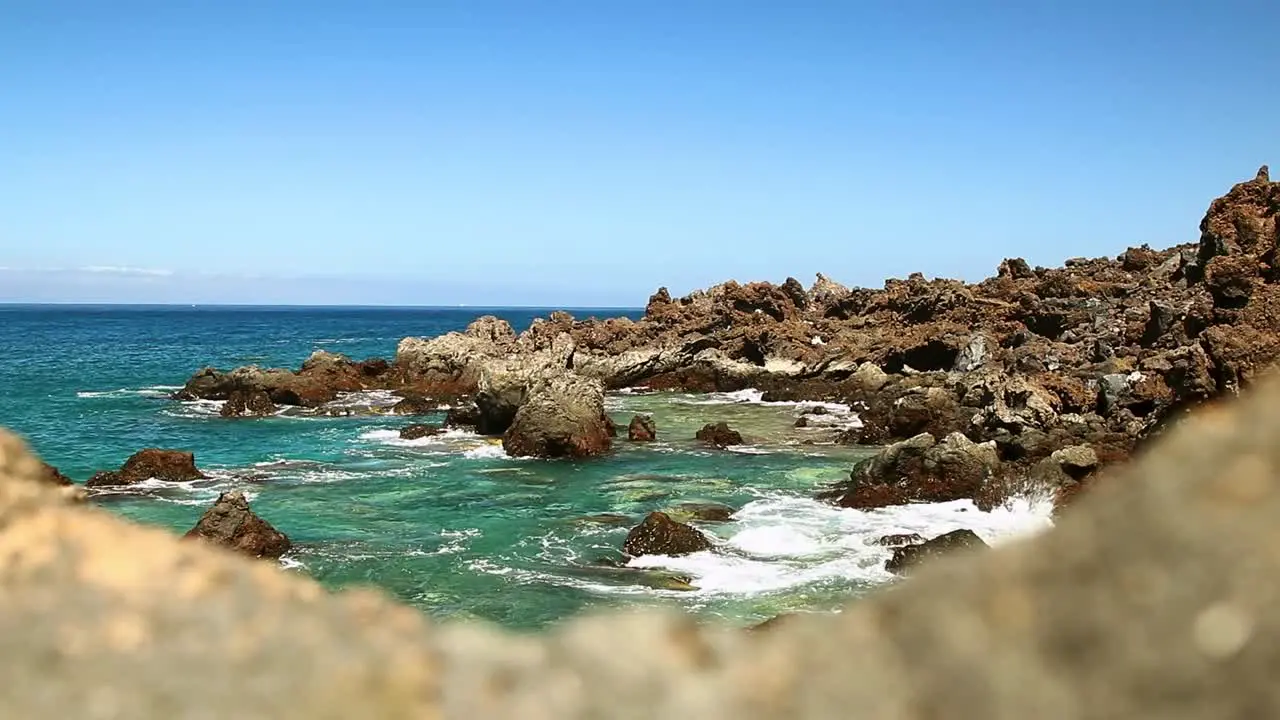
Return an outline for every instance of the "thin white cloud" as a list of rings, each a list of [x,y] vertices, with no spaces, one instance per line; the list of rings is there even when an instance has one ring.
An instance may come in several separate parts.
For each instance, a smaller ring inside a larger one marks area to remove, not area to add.
[[[174,274],[172,270],[164,269],[146,268],[142,268],[123,266],[86,266],[78,269],[84,272],[103,274],[128,275],[161,276],[170,276]]]

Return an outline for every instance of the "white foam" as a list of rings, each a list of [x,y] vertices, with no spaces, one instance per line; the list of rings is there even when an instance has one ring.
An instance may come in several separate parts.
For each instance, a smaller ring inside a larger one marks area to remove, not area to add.
[[[1050,527],[1051,502],[1036,500],[1014,500],[1009,506],[984,514],[970,501],[902,506],[866,511],[838,508],[801,497],[765,496],[744,506],[735,516],[736,522],[719,527],[719,532],[731,532],[715,549],[681,557],[647,556],[630,560],[630,567],[667,569],[691,576],[698,595],[754,595],[832,581],[878,584],[894,579],[883,564],[893,551],[873,543],[883,535],[915,533],[927,538],[967,527],[994,546]]]
[[[463,452],[463,457],[470,459],[510,459],[505,450],[501,444],[485,444],[470,449]]]
[[[367,431],[358,436],[362,440],[371,441],[383,445],[398,447],[423,447],[438,446],[443,449],[449,445],[454,445],[467,441],[473,441],[481,437],[472,431],[456,428],[449,428],[435,435],[410,440],[401,438],[399,429],[377,429]]]
[[[168,397],[173,391],[180,390],[182,386],[155,385],[142,388],[120,388],[112,390],[88,391],[76,391],[76,397],[83,399],[137,396],[146,397]]]

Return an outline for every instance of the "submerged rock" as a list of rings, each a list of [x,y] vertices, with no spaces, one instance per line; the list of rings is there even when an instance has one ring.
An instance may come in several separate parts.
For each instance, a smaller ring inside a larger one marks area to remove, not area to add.
[[[86,487],[121,486],[134,484],[150,479],[155,479],[172,482],[185,482],[204,479],[205,475],[196,468],[193,453],[185,451],[160,449],[145,449],[136,453],[126,460],[120,470],[99,472],[87,481]]]
[[[642,523],[631,530],[624,543],[623,550],[629,556],[657,555],[678,556],[710,549],[713,545],[700,531],[688,525],[674,521],[663,512],[651,512]]]
[[[220,415],[225,418],[242,417],[264,417],[274,415],[278,409],[267,393],[261,390],[236,389],[231,392],[220,411]]]
[[[628,439],[637,442],[650,442],[656,440],[656,423],[651,415],[643,414],[637,414],[631,420],[628,426]]]
[[[185,534],[185,538],[198,538],[239,552],[254,558],[278,558],[291,548],[291,542],[287,536],[277,530],[253,512],[243,494],[238,491],[221,494],[213,506],[207,510],[194,527]]]
[[[443,431],[441,427],[435,425],[423,424],[417,424],[403,427],[399,432],[400,439],[407,440],[415,440],[428,437],[432,437],[441,434]]]
[[[736,510],[730,506],[719,503],[705,502],[689,502],[677,504],[662,511],[673,519],[680,522],[695,521],[715,523],[730,522]]]
[[[696,434],[695,438],[705,444],[721,448],[743,444],[743,438],[740,433],[733,429],[725,422],[704,425]]]
[[[892,558],[886,561],[885,570],[899,574],[914,569],[924,561],[958,551],[989,547],[987,543],[970,530],[962,529],[953,531],[920,543],[898,547],[894,549]]]

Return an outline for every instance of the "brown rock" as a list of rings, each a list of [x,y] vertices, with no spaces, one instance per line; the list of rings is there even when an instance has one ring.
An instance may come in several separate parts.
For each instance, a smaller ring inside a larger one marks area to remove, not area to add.
[[[474,429],[479,421],[479,409],[473,404],[463,404],[449,409],[446,413],[443,427],[470,428]]]
[[[207,477],[196,468],[193,453],[178,450],[146,449],[136,453],[127,459],[119,471],[106,471],[97,473],[86,483],[86,487],[96,487],[130,485],[150,479],[155,479],[172,482],[187,482]]]
[[[690,526],[673,521],[669,516],[661,512],[652,512],[637,526],[630,531],[624,543],[623,550],[628,556],[657,555],[679,556],[710,549],[713,545],[701,532]]]
[[[207,510],[197,523],[184,537],[202,539],[256,558],[278,558],[290,549],[291,541],[283,534],[252,512],[242,492],[236,491],[221,494],[213,506]]]
[[[656,440],[656,423],[651,415],[645,415],[637,414],[631,420],[628,427],[628,436],[629,440],[639,442],[650,442]]]
[[[399,432],[400,439],[409,440],[414,440],[438,435],[443,432],[442,428],[436,425],[420,424],[403,427]]]
[[[931,539],[919,544],[910,545],[894,548],[893,557],[886,562],[885,569],[900,575],[915,569],[925,562],[941,556],[988,547],[982,539],[970,530],[961,529]]]
[[[41,469],[38,474],[38,478],[45,483],[56,486],[65,487],[73,486],[74,482],[62,473],[55,467],[45,462],[41,462]]]
[[[725,422],[704,425],[696,434],[694,438],[706,444],[721,448],[743,444],[743,439],[740,433],[734,430]]]
[[[939,442],[926,432],[913,438],[893,444],[855,466],[848,479],[820,493],[818,497],[844,507],[866,509],[916,502],[941,502],[974,498],[1000,464],[994,441],[977,445],[959,433],[952,433]]]
[[[225,418],[248,417],[262,417],[274,415],[278,409],[267,394],[261,390],[236,389],[232,391],[220,411],[220,415]]]
[[[419,394],[409,394],[392,406],[390,413],[398,415],[424,415],[437,412],[440,404],[434,399]]]

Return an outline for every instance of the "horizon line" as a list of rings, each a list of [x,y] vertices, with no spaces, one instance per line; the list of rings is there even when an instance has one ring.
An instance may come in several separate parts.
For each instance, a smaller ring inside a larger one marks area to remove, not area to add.
[[[357,304],[275,303],[227,303],[217,302],[183,303],[176,302],[162,303],[140,302],[26,301],[0,300],[0,307],[122,307],[145,308],[314,308],[337,309],[416,309],[439,310],[600,310],[643,311],[644,306],[534,305],[472,305],[468,304],[438,305],[387,304],[383,303]]]

